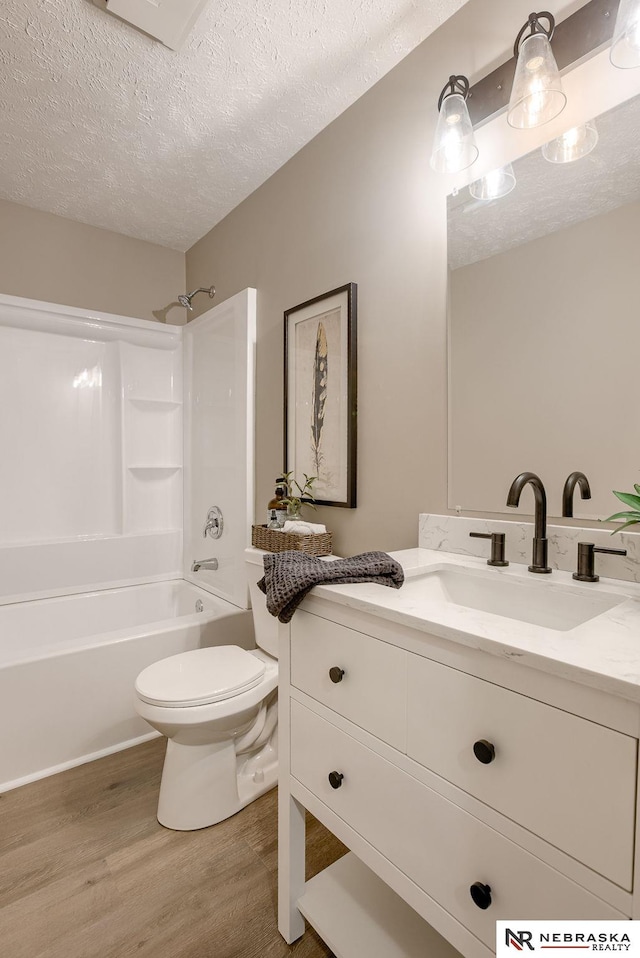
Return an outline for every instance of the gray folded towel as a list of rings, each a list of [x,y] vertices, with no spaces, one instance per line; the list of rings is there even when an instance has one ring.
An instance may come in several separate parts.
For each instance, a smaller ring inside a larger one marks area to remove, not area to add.
[[[287,551],[264,556],[265,576],[256,584],[266,596],[267,610],[285,624],[289,622],[298,606],[313,587],[320,584],[338,584],[370,582],[399,589],[404,581],[404,573],[401,565],[386,553],[374,551],[335,561],[322,561],[316,557],[295,551]]]

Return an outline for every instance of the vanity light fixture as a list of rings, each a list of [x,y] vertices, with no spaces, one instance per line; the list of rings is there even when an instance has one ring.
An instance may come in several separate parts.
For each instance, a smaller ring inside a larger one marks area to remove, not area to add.
[[[542,146],[542,156],[550,162],[557,164],[569,163],[582,158],[592,152],[598,142],[598,132],[594,121],[592,120],[581,126],[575,127],[567,131],[560,136],[548,142]]]
[[[465,76],[452,76],[440,95],[438,106],[440,112],[431,159],[431,167],[438,172],[456,173],[471,166],[478,154],[472,129],[508,106],[507,119],[510,126],[517,129],[530,129],[543,125],[559,115],[567,103],[559,72],[605,46],[614,38],[610,56],[615,66],[640,66],[640,0],[590,0],[556,26],[554,15],[548,12],[532,13],[518,33],[514,46],[514,56],[470,87]],[[586,125],[583,143],[595,146],[598,136]],[[546,158],[553,162],[570,162],[566,138],[560,159]],[[576,159],[590,151],[576,152],[577,143],[573,143],[571,159]],[[619,9],[619,15],[613,32],[615,14]],[[636,50],[637,59],[632,59],[631,50]],[[574,139],[583,141],[583,137],[576,135]],[[619,54],[615,45],[621,42]],[[546,152],[551,153],[551,144]]]
[[[476,199],[484,201],[488,201],[501,198],[507,195],[515,188],[516,182],[515,174],[511,162],[503,167],[493,171],[470,184],[469,189],[470,194]]]
[[[440,94],[438,105],[439,116],[434,141],[430,164],[433,170],[439,173],[457,173],[471,166],[477,158],[479,153],[475,140],[473,129],[466,102],[469,92],[469,79],[462,75],[452,75]]]
[[[621,0],[618,10],[610,53],[610,61],[616,67],[623,69],[628,69],[640,66],[640,0]]]
[[[545,124],[560,114],[566,105],[566,96],[563,90],[558,68],[550,43],[555,29],[555,18],[549,12],[531,13],[529,18],[519,32],[514,45],[514,55],[517,61],[507,116],[508,125],[518,129],[531,129]],[[540,20],[548,22],[547,28]]]

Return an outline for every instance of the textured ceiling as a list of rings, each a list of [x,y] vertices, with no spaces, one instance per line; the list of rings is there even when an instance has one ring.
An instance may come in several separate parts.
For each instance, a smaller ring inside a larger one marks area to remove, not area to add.
[[[448,262],[452,269],[473,263],[587,219],[640,199],[640,97],[636,97],[595,119],[599,137],[595,150],[587,156],[570,164],[553,164],[545,160],[540,150],[536,150],[515,162],[516,188],[504,198],[488,202],[474,200],[466,188],[448,199]]]
[[[0,198],[185,251],[463,4],[464,0],[211,0],[180,52],[172,51],[85,0],[2,0],[0,7]]]

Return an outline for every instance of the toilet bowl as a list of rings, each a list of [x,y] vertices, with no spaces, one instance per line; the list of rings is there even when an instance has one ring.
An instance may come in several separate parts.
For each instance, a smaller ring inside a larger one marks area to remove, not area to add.
[[[193,830],[213,825],[234,814],[277,784],[277,622],[266,610],[265,598],[256,585],[263,574],[262,551],[248,548],[245,554],[257,648],[249,651],[231,645],[193,650],[158,661],[142,671],[135,682],[135,707],[139,715],[168,739],[160,789],[157,818],[161,824],[174,830]]]

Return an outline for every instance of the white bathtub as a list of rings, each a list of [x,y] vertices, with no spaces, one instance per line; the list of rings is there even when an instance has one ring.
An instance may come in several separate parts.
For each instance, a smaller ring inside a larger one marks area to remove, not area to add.
[[[133,684],[138,673],[151,663],[169,655],[196,648],[227,644],[254,647],[252,615],[180,579],[157,583],[0,606],[0,792],[130,746],[156,735],[133,709]],[[196,603],[202,603],[202,611],[196,611]]]

